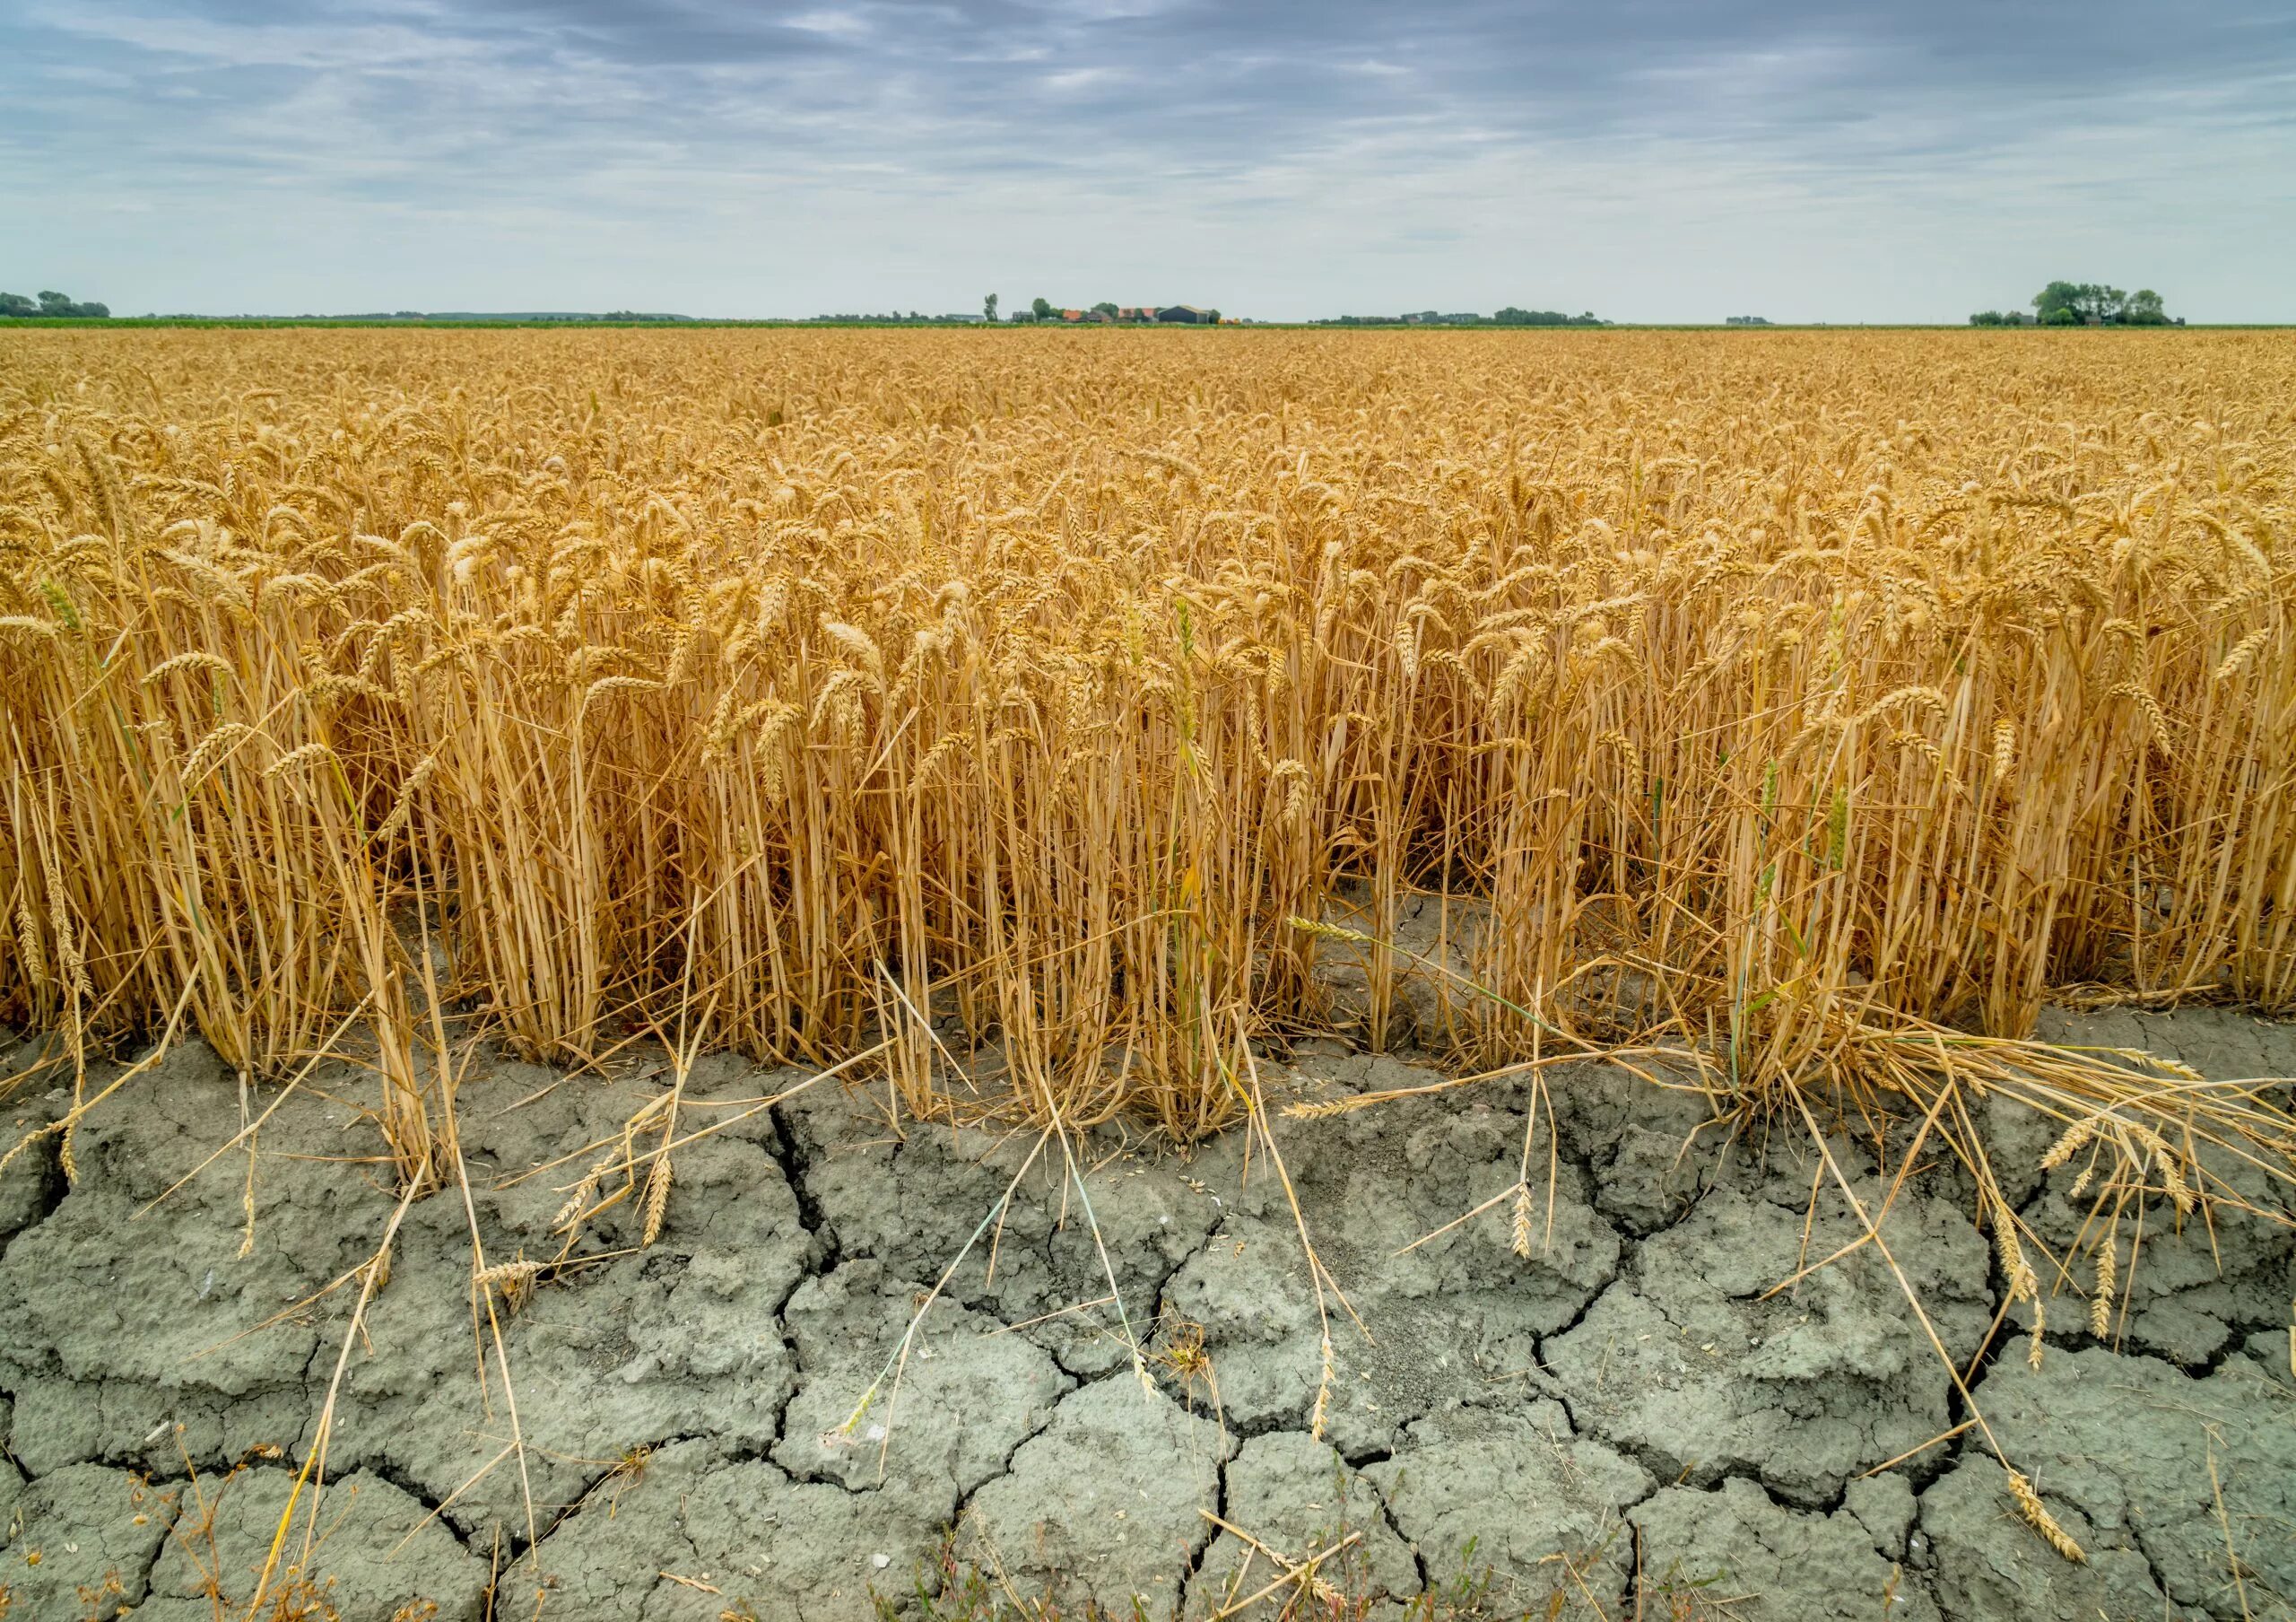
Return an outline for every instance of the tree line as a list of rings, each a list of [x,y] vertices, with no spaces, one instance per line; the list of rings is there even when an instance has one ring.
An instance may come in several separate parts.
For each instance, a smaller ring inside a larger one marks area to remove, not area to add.
[[[1984,310],[1971,315],[1970,321],[1973,326],[1994,327],[2027,325],[2055,326],[2113,325],[2134,326],[2182,325],[2180,318],[2172,323],[2165,310],[2161,294],[2147,288],[2130,293],[2107,284],[2052,281],[2031,301],[2035,313],[2031,318],[2015,311]]]
[[[1108,300],[1080,307],[1083,316],[1090,319],[1137,324],[1155,324],[1159,319],[1159,311],[1170,306],[1123,307]],[[1065,310],[1039,295],[1025,308],[1013,310],[1006,318],[1009,323],[1052,322],[1064,319]],[[990,294],[984,301],[984,319],[996,321],[997,298]],[[1203,310],[1201,324],[1217,324],[1222,318],[1219,310],[1210,309]]]
[[[111,315],[108,306],[97,301],[74,301],[65,294],[52,290],[40,292],[35,300],[18,293],[0,292],[0,318],[105,318]]]

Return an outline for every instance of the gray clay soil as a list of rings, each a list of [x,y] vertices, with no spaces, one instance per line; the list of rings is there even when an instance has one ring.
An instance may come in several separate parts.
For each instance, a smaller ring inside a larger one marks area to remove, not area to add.
[[[1534,1254],[1512,1253],[1507,1202],[1400,1256],[1396,1252],[1514,1184],[1528,1097],[1505,1083],[1278,1127],[1307,1221],[1362,1328],[1331,1304],[1335,1383],[1321,1442],[1309,1435],[1324,1334],[1289,1205],[1268,1164],[1234,1136],[1183,1155],[1100,1134],[1083,1174],[1100,1241],[1054,1156],[1039,1160],[921,1321],[897,1382],[847,1426],[926,1295],[998,1201],[1032,1139],[888,1124],[868,1097],[818,1088],[682,1150],[659,1243],[640,1250],[632,1200],[607,1214],[504,1326],[516,1405],[480,1385],[467,1217],[454,1187],[412,1206],[341,1384],[321,1504],[286,1547],[287,1579],[349,1618],[825,1618],[928,1614],[923,1594],[978,1573],[994,1592],[1057,1598],[1064,1613],[1206,1617],[1276,1574],[1261,1545],[1295,1558],[1352,1537],[1326,1568],[1369,1617],[1533,1616],[2109,1619],[2288,1617],[2296,1600],[2296,1417],[2289,1230],[2251,1222],[2184,1226],[2152,1208],[2118,1345],[2093,1343],[2077,1295],[2052,1313],[2039,1368],[2015,1321],[1979,1361],[1979,1406],[2090,1560],[2068,1565],[2013,1514],[1994,1459],[1964,1403],[1872,1250],[1766,1294],[1855,1231],[1805,1138],[1700,1137],[1697,1102],[1594,1063],[1554,1075],[1555,1157],[1540,1140]],[[394,1210],[373,1131],[319,1073],[279,1104],[248,1154],[209,1158],[239,1121],[237,1083],[196,1046],[173,1052],[78,1131],[68,1184],[48,1141],[0,1173],[0,1584],[18,1618],[208,1618],[249,1597],[343,1349],[356,1278]],[[587,1161],[520,1176],[606,1138],[666,1082],[657,1064],[578,1080],[504,1060],[474,1069],[460,1097],[473,1200],[490,1262],[555,1257],[552,1218]],[[2001,1279],[1950,1168],[1898,1200],[1884,1235],[1957,1360],[1987,1344]],[[2296,1073],[2296,1028],[2205,1011],[2050,1016],[2053,1038],[2151,1049],[2223,1077]],[[2081,1219],[2060,1173],[2038,1172],[2047,1126],[1996,1107],[1991,1139],[2034,1231],[2060,1242]],[[1267,1069],[1269,1084],[1312,1100],[1437,1080],[1407,1062],[1313,1045]],[[698,1125],[799,1078],[717,1058],[695,1071],[684,1118]],[[62,1107],[46,1077],[6,1101],[18,1135]],[[1151,1360],[1135,1367],[1109,1302],[1109,1275]],[[1838,1152],[1872,1186],[1867,1152],[1846,1138]]]

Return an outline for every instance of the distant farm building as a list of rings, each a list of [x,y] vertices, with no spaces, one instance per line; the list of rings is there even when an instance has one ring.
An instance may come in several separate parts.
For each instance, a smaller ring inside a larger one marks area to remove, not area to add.
[[[1186,305],[1175,305],[1159,308],[1154,317],[1159,322],[1170,324],[1213,324],[1217,318],[1212,311],[1196,307]]]

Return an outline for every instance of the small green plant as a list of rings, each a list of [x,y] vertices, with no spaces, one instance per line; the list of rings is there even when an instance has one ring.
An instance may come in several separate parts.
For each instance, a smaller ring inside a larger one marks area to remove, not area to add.
[[[1718,1567],[1705,1576],[1685,1576],[1677,1562],[1663,1575],[1654,1580],[1645,1577],[1642,1589],[1646,1612],[1668,1622],[1703,1622],[1730,1614],[1725,1608],[1726,1600],[1713,1591],[1731,1575],[1726,1567]]]
[[[1464,1622],[1492,1615],[1488,1608],[1495,1579],[1495,1570],[1488,1561],[1478,1566],[1474,1560],[1478,1539],[1471,1538],[1460,1554],[1454,1573],[1439,1585],[1429,1587],[1413,1600],[1405,1609],[1406,1622]]]

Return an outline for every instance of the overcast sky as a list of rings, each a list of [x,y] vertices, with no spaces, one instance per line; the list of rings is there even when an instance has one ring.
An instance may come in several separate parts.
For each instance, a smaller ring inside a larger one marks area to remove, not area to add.
[[[2194,320],[2296,320],[2296,1],[1601,0],[1589,4],[945,0],[527,4],[521,0],[0,0],[0,288],[107,300],[117,313],[632,308],[728,316],[977,308],[980,299],[1198,302],[1262,318],[1518,304],[1631,319],[1960,320],[1973,308],[2022,304],[2051,276],[2154,288]]]

